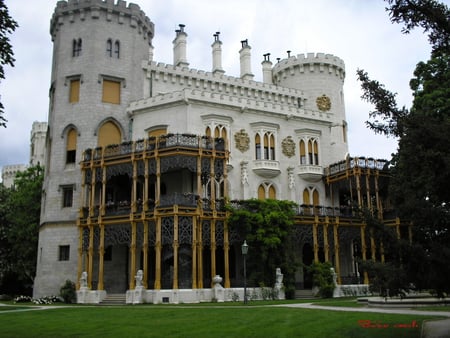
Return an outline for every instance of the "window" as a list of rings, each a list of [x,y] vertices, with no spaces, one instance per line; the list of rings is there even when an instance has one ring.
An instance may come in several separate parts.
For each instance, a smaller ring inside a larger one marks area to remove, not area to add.
[[[300,163],[301,165],[305,165],[307,164],[306,157],[305,143],[302,139],[300,142]]]
[[[108,39],[106,45],[106,50],[107,56],[112,57],[112,40],[110,39]]]
[[[312,215],[316,213],[315,207],[319,207],[319,193],[316,188],[312,187],[309,187],[304,189],[303,193],[303,197],[304,213]]]
[[[115,81],[111,80],[103,79],[103,89],[102,102],[116,104],[120,104],[120,88],[121,82],[119,81]]]
[[[120,58],[120,42],[116,40],[114,46],[114,55],[117,59]]]
[[[76,40],[75,38],[72,43],[72,55],[73,57],[77,57],[81,55],[82,47],[82,40],[80,39]]]
[[[60,245],[59,248],[59,261],[69,261],[70,257],[70,245]]]
[[[256,134],[255,139],[255,145],[256,159],[275,160],[275,141],[274,134],[271,132],[261,132]],[[263,139],[263,143],[264,147],[265,148],[261,149],[261,138]]]
[[[80,80],[81,79],[74,79],[70,80],[69,103],[75,103],[79,102],[80,81]]]
[[[276,192],[275,188],[271,183],[267,182],[262,184],[258,187],[258,199],[265,199],[267,198],[272,199],[276,199]]]
[[[76,153],[77,137],[77,133],[75,129],[71,128],[67,134],[67,138],[66,157],[66,164],[76,163]]]
[[[117,125],[114,122],[110,121],[106,121],[100,128],[98,132],[98,146],[100,147],[104,147],[111,144],[120,144],[122,140],[121,132]]]
[[[66,186],[68,187],[63,187],[63,208],[70,207],[72,207],[73,203],[73,187],[71,186]]]
[[[306,140],[300,140],[299,147],[300,145],[300,164],[303,165],[319,165],[319,155],[318,140],[315,138],[306,138]],[[307,149],[308,153],[306,155],[306,143],[307,145]]]

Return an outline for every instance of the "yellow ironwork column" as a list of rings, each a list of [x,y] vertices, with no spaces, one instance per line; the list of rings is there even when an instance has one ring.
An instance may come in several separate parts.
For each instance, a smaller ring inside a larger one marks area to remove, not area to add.
[[[100,240],[98,252],[99,256],[99,266],[98,285],[97,289],[100,290],[104,290],[104,239],[105,227],[103,223],[101,223],[100,226]]]
[[[198,230],[198,249],[197,253],[198,257],[198,271],[197,275],[198,283],[197,282],[198,288],[203,288],[203,250],[202,229],[202,223],[201,218],[198,222],[197,226]]]
[[[340,249],[338,232],[339,222],[339,217],[336,217],[336,222],[333,226],[334,249],[335,258],[335,263],[334,261],[337,277],[337,284],[341,284],[340,263]]]
[[[83,229],[80,225],[79,227],[79,232],[78,251],[77,271],[77,275],[76,288],[79,289],[80,287],[80,282],[79,282],[81,277],[83,266]]]
[[[224,287],[226,288],[230,288],[229,264],[229,242],[228,225],[226,221],[224,224],[224,249],[223,247],[224,253],[224,260],[225,274]]]
[[[179,248],[178,231],[178,205],[174,205],[174,214],[175,212],[174,219],[173,240],[173,289],[178,289],[178,252]]]
[[[329,249],[328,234],[329,220],[329,216],[326,216],[325,218],[325,222],[323,225],[323,231],[324,249],[324,254],[325,262],[329,262]]]
[[[365,225],[362,225],[360,229],[361,239],[361,244],[362,256],[363,262],[365,262],[367,258],[366,255],[366,250],[367,250],[365,238]],[[364,271],[364,284],[369,284],[369,280],[368,276],[367,271]]]
[[[314,258],[314,262],[317,263],[319,262],[318,251],[318,238],[317,234],[318,230],[318,215],[315,215],[315,220],[313,226],[313,242]]]
[[[374,237],[373,233],[373,229],[370,229],[370,233],[371,251],[371,257],[373,261],[376,261],[376,246]]]
[[[88,272],[87,270],[88,276],[88,286],[91,290],[92,288],[92,283],[93,263],[93,254],[94,248],[93,250],[94,242],[94,226],[90,224],[89,229],[89,240],[88,259]]]
[[[130,255],[131,259],[130,264],[130,272],[129,289],[132,290],[135,288],[135,284],[136,264],[136,222],[132,220],[131,225],[131,236]]]
[[[192,219],[192,265],[191,269],[192,279],[192,288],[195,289],[197,288],[197,216],[193,216]]]
[[[155,244],[155,276],[154,289],[156,290],[160,290],[161,288],[161,252],[162,248],[161,237],[161,218],[159,215],[156,219]]]
[[[210,241],[211,261],[211,288],[212,286],[212,280],[213,278],[216,274],[216,247],[215,224],[215,220],[214,218],[211,222],[211,228],[210,237],[211,235]]]
[[[143,280],[143,284],[144,288],[148,288],[148,240],[149,226],[148,221],[145,220],[143,223],[144,228],[143,235],[143,243],[142,247],[143,259],[143,275],[144,273]]]

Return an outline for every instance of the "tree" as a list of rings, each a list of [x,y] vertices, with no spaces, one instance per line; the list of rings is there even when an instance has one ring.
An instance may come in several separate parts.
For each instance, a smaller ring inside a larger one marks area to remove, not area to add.
[[[445,5],[433,0],[386,0],[391,6],[387,8],[392,22],[406,24],[402,31],[407,33],[415,27],[422,27],[428,35],[432,50],[430,60],[418,64],[414,72],[414,77],[410,82],[414,97],[411,109],[398,108],[395,101],[395,94],[387,90],[379,82],[371,80],[362,69],[357,72],[363,91],[362,98],[375,105],[375,110],[369,114],[370,121],[366,122],[370,129],[388,136],[399,137],[398,153],[394,154],[391,163],[390,196],[402,220],[409,220],[413,225],[414,244],[408,248],[403,247],[403,254],[396,258],[402,264],[395,267],[404,269],[406,278],[420,288],[430,288],[441,294],[450,292],[450,267],[445,262],[450,260],[450,192],[447,187],[450,180],[450,136],[450,9]]]
[[[8,9],[4,2],[4,0],[0,0],[0,80],[5,78],[3,66],[5,65],[9,65],[13,67],[15,62],[13,50],[9,39],[8,34],[12,34],[18,26],[17,22],[12,19],[9,14]],[[4,109],[3,105],[0,100],[0,126],[6,127],[7,120],[3,117]]]
[[[43,168],[39,166],[29,167],[26,171],[18,173],[14,182],[14,187],[8,192],[2,192],[3,198],[1,199],[0,216],[2,219],[0,226],[0,239],[2,246],[0,254],[2,285],[2,289],[8,289],[15,293],[30,291],[33,283],[36,269],[38,236],[43,176]],[[10,279],[14,279],[14,288],[7,284]]]
[[[238,206],[229,208],[230,214],[228,221],[230,229],[236,229],[241,238],[245,238],[249,246],[248,263],[248,280],[250,284],[270,286],[274,284],[276,268],[280,268],[284,275],[283,281],[286,291],[286,297],[293,297],[295,290],[295,272],[297,265],[294,254],[294,238],[293,234],[294,214],[294,202],[269,199],[265,200],[251,199],[238,202]]]

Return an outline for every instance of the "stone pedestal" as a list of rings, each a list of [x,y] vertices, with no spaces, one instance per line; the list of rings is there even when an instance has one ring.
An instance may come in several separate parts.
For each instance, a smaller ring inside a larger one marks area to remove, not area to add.
[[[222,277],[221,277],[218,275],[216,275],[213,279],[214,286],[213,287],[213,295],[214,299],[218,302],[224,302],[225,300],[225,294],[223,286],[220,284],[222,281]]]

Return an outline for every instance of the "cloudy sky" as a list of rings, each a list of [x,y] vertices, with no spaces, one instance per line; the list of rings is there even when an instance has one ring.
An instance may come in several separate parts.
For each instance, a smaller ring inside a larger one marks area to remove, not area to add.
[[[278,57],[285,58],[287,50],[291,50],[293,55],[310,52],[320,52],[333,54],[344,60],[346,67],[345,93],[347,121],[349,125],[349,143],[351,156],[361,155],[387,159],[396,149],[397,141],[374,134],[363,125],[372,107],[360,99],[362,92],[356,78],[356,69],[361,68],[368,72],[370,77],[384,83],[389,90],[396,92],[399,106],[411,107],[411,92],[408,85],[417,62],[429,59],[430,51],[426,36],[419,29],[408,35],[401,34],[401,25],[391,24],[383,0],[162,0],[134,0],[155,24],[154,50],[154,61],[173,63],[172,44],[178,24],[185,24],[188,37],[187,55],[190,67],[210,71],[211,67],[211,45],[214,33],[220,30],[223,53],[223,67],[227,75],[239,76],[239,57],[240,41],[247,38],[252,50],[252,70],[258,82],[262,79],[261,68],[262,54],[270,52],[272,62]],[[5,0],[11,16],[21,25],[11,37],[16,60],[14,68],[6,67],[6,79],[0,83],[0,95],[6,111],[7,128],[0,128],[0,165],[28,163],[30,131],[33,121],[47,121],[48,107],[48,91],[50,84],[52,46],[49,30],[49,22],[57,0]],[[450,0],[442,1],[449,6]]]

